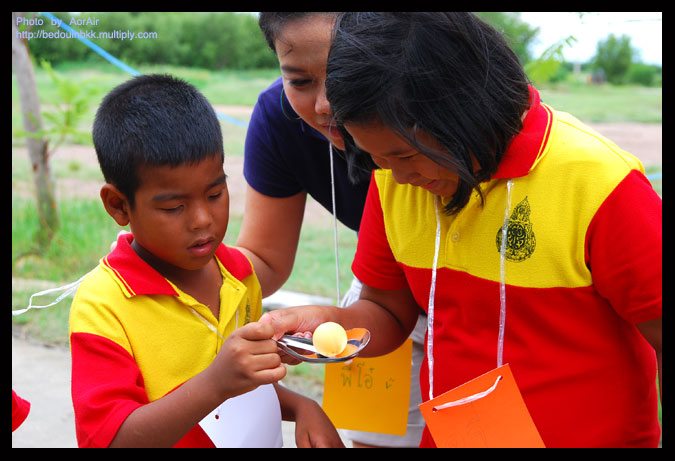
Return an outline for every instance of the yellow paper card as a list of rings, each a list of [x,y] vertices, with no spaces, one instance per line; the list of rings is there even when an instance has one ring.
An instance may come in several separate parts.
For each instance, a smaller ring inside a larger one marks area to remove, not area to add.
[[[340,363],[326,364],[323,399],[323,409],[337,428],[397,435],[406,435],[410,390],[412,350],[412,339],[407,339],[403,345],[393,352],[384,356],[366,359],[357,357],[349,363]]]
[[[490,447],[494,448],[519,447],[545,447],[527,409],[509,366],[506,364],[420,405],[420,409],[435,443],[439,447]]]

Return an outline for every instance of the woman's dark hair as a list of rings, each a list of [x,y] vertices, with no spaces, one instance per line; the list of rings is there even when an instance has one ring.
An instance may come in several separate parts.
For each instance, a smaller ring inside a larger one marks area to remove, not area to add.
[[[307,19],[315,15],[323,15],[338,16],[339,12],[261,12],[259,15],[259,26],[270,48],[276,54],[275,42],[278,38],[281,30],[285,25],[292,21]],[[357,184],[370,180],[371,172],[376,167],[369,155],[352,155],[346,156],[343,151],[335,148],[336,153],[343,157],[347,163],[348,177],[352,184]]]
[[[93,127],[93,140],[99,163],[106,182],[113,184],[125,195],[133,209],[135,193],[141,182],[138,172],[139,166],[175,166],[195,163],[215,155],[223,156],[223,144],[220,124],[210,103],[195,87],[184,81],[167,75],[144,75],[129,80],[116,87],[106,95],[97,111]]]
[[[282,27],[288,22],[294,20],[303,19],[312,15],[321,14],[336,15],[339,13],[331,12],[261,12],[259,15],[259,26],[265,38],[268,45],[275,54],[276,54],[275,42]]]
[[[528,79],[517,57],[497,31],[470,13],[431,12],[427,13],[367,13],[349,12],[338,17],[327,65],[327,96],[335,119],[344,135],[348,156],[364,155],[355,147],[344,127],[344,123],[367,124],[380,121],[433,161],[455,172],[459,178],[458,190],[444,210],[449,214],[456,213],[466,205],[474,188],[483,197],[479,184],[494,174],[511,140],[522,128],[521,116],[528,107],[529,99]],[[429,134],[443,145],[443,150],[431,149],[416,137],[420,130]],[[477,160],[479,167],[475,173],[472,156]]]

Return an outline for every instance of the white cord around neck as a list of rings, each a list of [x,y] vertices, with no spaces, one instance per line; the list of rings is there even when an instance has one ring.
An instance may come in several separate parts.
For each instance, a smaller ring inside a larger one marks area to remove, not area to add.
[[[508,232],[508,226],[510,219],[511,197],[512,194],[513,180],[509,179],[507,183],[507,197],[504,215],[504,220],[502,228],[502,234],[500,252],[500,307],[499,330],[498,344],[497,367],[503,366],[503,349],[505,326],[506,300],[505,285],[505,255]]]
[[[330,165],[331,178],[332,200],[333,215],[334,227],[334,245],[336,269],[336,288],[337,298],[336,305],[339,305],[341,300],[340,289],[339,263],[338,254],[338,245],[337,222],[336,206],[335,187],[334,174],[333,151],[332,145],[329,141]]]
[[[435,246],[427,314],[427,357],[429,377],[429,400],[433,399],[434,360],[433,355],[434,331],[434,313],[437,269],[440,244],[441,226],[438,209],[438,196],[434,196],[434,208],[436,220],[436,225]],[[506,303],[505,282],[505,258],[506,244],[510,214],[513,181],[510,178],[507,183],[507,197],[505,207],[500,250],[500,309],[497,363],[498,368],[503,365],[503,349],[505,326]]]
[[[435,300],[436,278],[438,260],[440,245],[441,225],[438,210],[438,196],[434,195],[434,206],[436,222],[435,246],[429,297],[427,315],[427,329],[428,333],[427,342],[427,354],[429,377],[429,400],[433,399],[433,374],[434,362],[433,353],[434,331],[434,314]]]

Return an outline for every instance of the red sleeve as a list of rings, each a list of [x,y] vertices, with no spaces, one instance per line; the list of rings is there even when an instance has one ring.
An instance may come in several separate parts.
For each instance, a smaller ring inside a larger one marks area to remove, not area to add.
[[[24,421],[27,417],[30,410],[30,402],[18,396],[14,390],[12,390],[12,432],[16,430]]]
[[[353,273],[360,281],[374,288],[389,290],[403,289],[408,286],[404,273],[401,267],[396,261],[388,242],[385,229],[383,213],[376,178],[372,175],[359,231],[357,249],[352,266]]]
[[[148,402],[143,379],[139,369],[132,356],[122,347],[107,338],[88,333],[71,333],[72,375],[72,397],[74,409],[77,440],[80,447],[108,447],[119,428],[131,412]]]
[[[586,261],[591,271],[594,285],[599,294],[607,299],[620,316],[632,323],[639,323],[662,317],[662,201],[643,174],[634,170],[617,186],[597,211],[589,226],[586,238]]]

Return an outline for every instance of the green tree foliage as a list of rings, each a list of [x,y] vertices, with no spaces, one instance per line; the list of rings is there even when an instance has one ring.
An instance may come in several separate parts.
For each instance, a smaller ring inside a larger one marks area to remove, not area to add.
[[[645,64],[646,63],[637,62],[639,63],[633,63],[627,72],[626,79],[628,83],[646,86],[662,86],[662,66]]]
[[[606,80],[614,84],[621,84],[625,82],[627,73],[633,62],[635,51],[631,46],[630,41],[630,37],[624,34],[620,37],[610,34],[606,39],[598,42],[596,54],[592,60],[594,69],[603,73]]]
[[[50,171],[49,160],[55,153],[56,149],[67,141],[87,139],[91,139],[90,130],[80,130],[81,123],[90,111],[89,109],[97,93],[88,83],[92,80],[76,83],[64,78],[54,71],[48,62],[42,60],[41,67],[49,76],[57,91],[57,97],[47,100],[47,108],[41,111],[42,118],[49,122],[46,126],[32,132],[21,129],[13,129],[13,136],[33,138],[39,140],[44,139],[48,141],[45,145],[44,156],[45,170]],[[40,254],[46,251],[59,225],[59,220],[56,201],[51,192],[54,180],[50,177],[48,181],[40,180],[41,184],[36,186],[39,213],[41,224],[33,238],[36,248],[23,254]],[[34,120],[34,116],[28,115]]]
[[[571,45],[577,40],[572,36],[563,37],[544,51],[540,56],[532,56],[530,49],[539,35],[539,27],[533,27],[521,19],[519,12],[482,12],[477,14],[503,34],[507,41],[518,57],[528,76],[535,85],[555,81],[564,77],[567,72],[564,66],[563,49]]]
[[[530,61],[524,66],[528,77],[536,84],[555,81],[565,74],[564,67],[564,60],[563,51],[566,46],[571,46],[576,40],[574,36],[569,36],[560,40],[549,47],[537,58]]]
[[[504,35],[509,45],[514,51],[523,65],[532,59],[531,53],[529,49],[539,32],[539,27],[533,27],[522,20],[519,12],[478,12],[477,15]]]
[[[67,24],[83,33],[90,32],[97,34],[97,38],[87,37],[93,42],[117,58],[132,66],[143,64],[162,64],[213,69],[239,69],[272,68],[278,65],[275,57],[268,47],[258,27],[256,15],[245,13],[219,12],[200,13],[160,12],[109,12],[76,14],[66,13],[52,13]],[[34,58],[47,60],[54,64],[69,61],[100,60],[95,53],[75,38],[57,39],[35,39],[28,42]],[[46,32],[65,32],[43,17],[44,25],[34,27],[34,31],[41,28]],[[134,33],[134,39],[122,39],[120,33]],[[105,32],[118,35],[111,38],[102,38],[98,35]],[[73,18],[85,24],[80,25],[70,24]],[[154,34],[147,38],[139,38],[140,33]],[[94,24],[86,24],[88,18]]]
[[[90,111],[90,107],[97,94],[97,90],[88,84],[96,79],[89,79],[83,82],[73,82],[55,72],[50,63],[43,60],[40,67],[48,74],[57,92],[57,97],[46,99],[47,109],[42,109],[42,118],[49,122],[48,126],[40,129],[33,133],[20,129],[13,130],[13,136],[22,137],[30,137],[36,139],[48,138],[50,155],[53,155],[56,149],[68,141],[77,141],[82,142],[91,140],[91,130],[82,130],[80,126]]]

